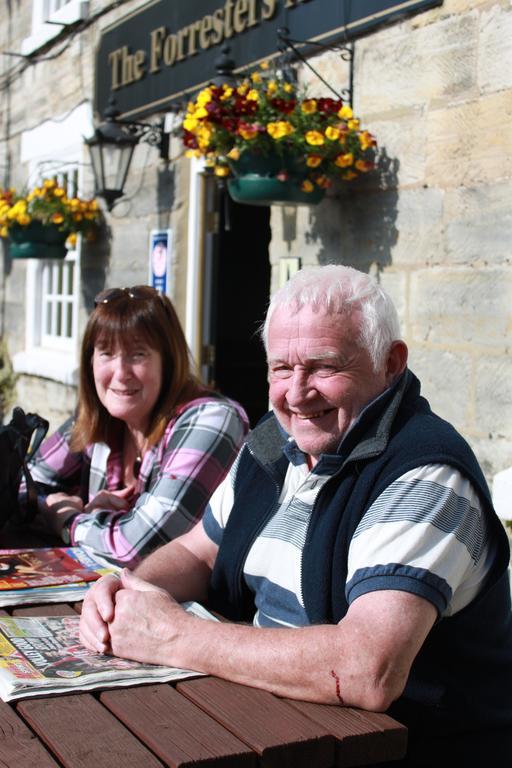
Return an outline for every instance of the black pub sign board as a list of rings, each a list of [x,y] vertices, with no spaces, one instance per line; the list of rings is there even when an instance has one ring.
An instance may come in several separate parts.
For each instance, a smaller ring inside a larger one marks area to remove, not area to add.
[[[121,19],[103,32],[96,55],[95,88],[95,108],[97,119],[101,118],[111,93],[115,98],[117,106],[123,116],[132,119],[165,110],[174,104],[182,102],[217,75],[215,63],[224,44],[228,44],[237,69],[248,69],[278,54],[278,29],[287,28],[292,41],[312,40],[326,44],[342,39],[350,39],[365,33],[378,26],[440,4],[443,0],[411,0],[404,2],[389,0],[153,0]]]

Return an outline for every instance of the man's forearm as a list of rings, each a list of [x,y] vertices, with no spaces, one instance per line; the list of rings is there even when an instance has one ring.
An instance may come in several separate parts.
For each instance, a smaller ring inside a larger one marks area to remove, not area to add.
[[[166,590],[179,602],[193,600],[201,602],[206,599],[209,580],[211,572],[208,566],[198,558],[177,540],[176,540],[158,549],[146,558],[135,570],[136,575]]]

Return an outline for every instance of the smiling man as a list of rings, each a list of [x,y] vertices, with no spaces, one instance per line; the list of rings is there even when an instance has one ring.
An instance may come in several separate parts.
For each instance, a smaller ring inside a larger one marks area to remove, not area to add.
[[[407,368],[407,346],[400,340],[398,320],[391,300],[372,278],[351,268],[332,265],[301,270],[272,298],[263,333],[269,364],[270,399],[273,409],[251,433],[229,477],[215,492],[202,522],[184,536],[154,552],[133,574],[125,572],[119,581],[109,576],[92,587],[84,606],[81,625],[82,641],[90,648],[140,660],[186,667],[296,698],[391,712],[411,729],[407,766],[431,766],[444,757],[464,766],[510,766],[512,759],[512,631],[507,568],[509,555],[506,535],[494,512],[483,475],[469,446],[450,425],[432,413],[415,376]],[[185,614],[177,602],[191,599],[202,600],[238,624],[212,624]]]

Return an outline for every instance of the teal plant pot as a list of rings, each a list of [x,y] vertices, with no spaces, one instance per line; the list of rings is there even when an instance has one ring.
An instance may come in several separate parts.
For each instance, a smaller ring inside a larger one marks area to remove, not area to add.
[[[69,231],[60,231],[57,225],[51,224],[45,225],[37,221],[32,221],[28,226],[21,226],[15,225],[9,229],[9,252],[12,259],[24,259],[28,258],[47,259],[64,259],[67,253],[65,245],[66,240],[69,235]]]
[[[235,202],[256,205],[294,205],[305,204],[314,205],[319,203],[325,195],[325,191],[317,186],[312,192],[305,192],[301,190],[301,180],[293,177],[283,181],[271,176],[262,176],[252,173],[228,179],[228,190],[230,195]]]
[[[319,187],[315,187],[312,192],[304,192],[301,188],[305,175],[294,157],[281,156],[276,153],[260,154],[244,151],[237,161],[231,161],[230,165],[233,175],[227,182],[229,194],[235,202],[254,205],[292,205],[305,204],[314,205],[319,203],[325,196],[325,191]],[[282,181],[277,175],[284,172],[288,177]]]

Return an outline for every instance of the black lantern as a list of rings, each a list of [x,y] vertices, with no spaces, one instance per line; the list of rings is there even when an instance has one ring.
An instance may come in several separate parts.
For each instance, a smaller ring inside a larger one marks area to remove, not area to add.
[[[114,97],[110,97],[108,105],[104,113],[104,122],[96,128],[93,136],[85,141],[89,149],[90,153],[95,184],[95,194],[105,200],[109,211],[113,208],[117,200],[124,195],[124,188],[127,178],[134,149],[141,140],[159,148],[160,159],[168,160],[169,144],[169,135],[164,130],[164,119],[154,125],[123,120],[119,119],[120,113],[116,106]]]

